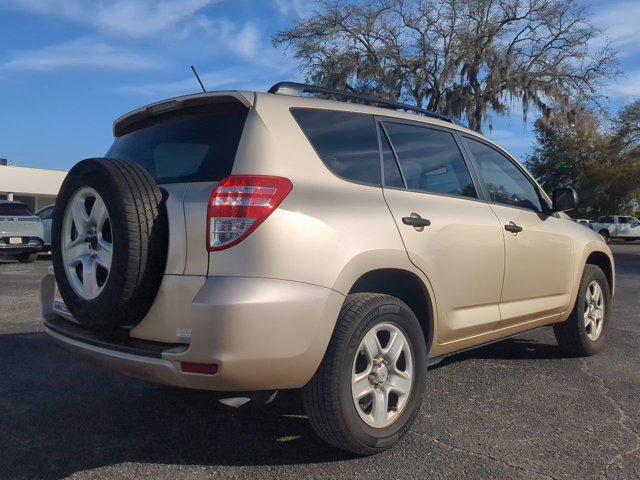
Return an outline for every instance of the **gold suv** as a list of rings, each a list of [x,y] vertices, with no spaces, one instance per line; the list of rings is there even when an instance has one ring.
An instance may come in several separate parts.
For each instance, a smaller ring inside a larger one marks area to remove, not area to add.
[[[52,215],[53,267],[42,282],[43,313],[47,331],[55,340],[93,361],[134,377],[176,386],[217,391],[235,406],[250,398],[267,398],[280,389],[301,389],[309,419],[320,436],[337,447],[360,454],[373,454],[392,446],[407,432],[419,410],[428,363],[454,352],[495,341],[542,326],[553,325],[559,344],[573,355],[592,355],[604,348],[614,287],[614,267],[610,250],[599,235],[571,220],[564,212],[575,207],[577,199],[571,188],[558,189],[550,199],[518,162],[489,140],[439,115],[402,104],[293,83],[279,83],[267,93],[235,91],[196,94],[167,100],[132,111],[114,122],[114,142],[104,158],[86,159],[72,168],[64,182]]]

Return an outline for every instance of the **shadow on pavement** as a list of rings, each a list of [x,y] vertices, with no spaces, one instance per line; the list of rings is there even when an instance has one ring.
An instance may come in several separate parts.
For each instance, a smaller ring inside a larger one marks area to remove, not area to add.
[[[78,471],[127,462],[196,465],[276,465],[328,462],[351,457],[324,444],[315,435],[303,414],[301,403],[295,394],[287,394],[273,406],[235,410],[218,403],[211,393],[169,388],[127,378],[83,364],[50,341],[44,333],[0,335],[0,363],[4,366],[0,380],[0,460],[2,478],[61,478]]]
[[[510,338],[482,347],[472,349],[446,357],[440,362],[432,367],[432,369],[439,368],[461,361],[473,359],[521,360],[532,360],[569,358],[570,356],[565,352],[556,344],[543,343],[533,340],[518,338]]]

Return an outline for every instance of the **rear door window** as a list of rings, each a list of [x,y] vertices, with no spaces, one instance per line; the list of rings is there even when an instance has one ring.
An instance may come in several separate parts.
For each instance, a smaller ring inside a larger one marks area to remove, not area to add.
[[[385,122],[384,127],[388,134],[398,159],[404,178],[409,189],[432,193],[477,198],[477,193],[470,174],[462,154],[452,134],[446,131],[413,125]]]
[[[381,182],[381,178],[378,139],[374,119],[371,115],[331,110],[311,109],[298,108],[291,111],[295,119],[325,165],[335,174],[345,179],[360,183],[379,186]]]
[[[146,168],[159,184],[190,182],[217,181],[231,174],[236,153],[247,114],[247,109],[239,103],[228,103],[203,106],[169,112],[145,119],[133,125],[121,136],[116,138],[106,156],[114,159],[136,163]]]
[[[613,217],[600,217],[598,223],[615,223],[615,221]]]
[[[33,216],[33,214],[29,208],[25,205],[20,203],[0,203],[0,216]]]

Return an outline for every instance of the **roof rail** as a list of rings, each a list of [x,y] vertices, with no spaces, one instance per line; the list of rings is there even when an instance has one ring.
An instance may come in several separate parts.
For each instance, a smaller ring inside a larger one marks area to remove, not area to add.
[[[428,117],[437,119],[452,123],[457,123],[452,119],[444,115],[435,112],[410,105],[360,94],[349,92],[330,89],[322,87],[294,82],[279,82],[272,86],[267,93],[301,96],[305,93],[318,93],[332,96],[341,97],[348,100],[357,100],[365,104],[387,108],[414,112]]]

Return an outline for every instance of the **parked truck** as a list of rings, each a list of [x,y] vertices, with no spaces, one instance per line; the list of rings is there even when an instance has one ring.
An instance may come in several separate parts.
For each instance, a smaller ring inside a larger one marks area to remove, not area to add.
[[[592,224],[593,230],[597,232],[607,241],[611,239],[623,239],[629,241],[636,240],[640,240],[640,221],[634,217],[628,216],[602,216],[597,221]]]

